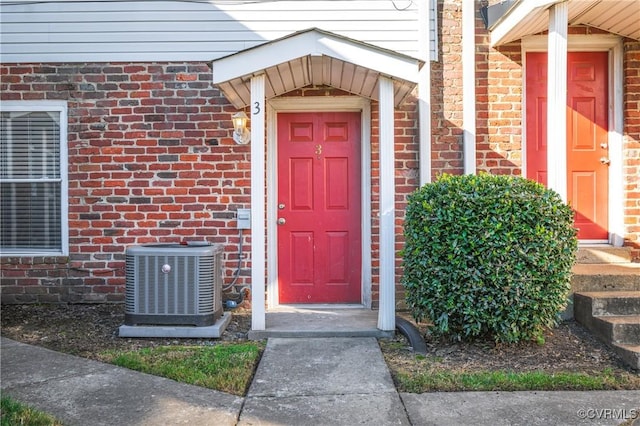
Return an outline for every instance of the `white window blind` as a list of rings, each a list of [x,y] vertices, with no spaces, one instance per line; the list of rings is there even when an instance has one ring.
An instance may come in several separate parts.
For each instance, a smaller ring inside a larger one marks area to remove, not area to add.
[[[3,255],[19,252],[24,253],[64,253],[66,246],[66,207],[62,203],[66,203],[66,171],[62,166],[67,164],[62,155],[63,147],[63,128],[60,121],[64,114],[66,127],[66,115],[58,109],[53,111],[33,110],[23,107],[16,110],[3,106],[0,116],[0,249]]]

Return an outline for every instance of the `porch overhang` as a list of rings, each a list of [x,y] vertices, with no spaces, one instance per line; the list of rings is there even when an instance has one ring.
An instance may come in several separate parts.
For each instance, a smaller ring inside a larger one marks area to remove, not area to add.
[[[490,31],[490,40],[492,46],[502,45],[549,29],[549,8],[560,3],[567,3],[568,11],[568,26],[584,25],[604,30],[625,37],[640,40],[640,3],[636,0],[512,0],[501,4],[489,7],[487,27]]]
[[[213,84],[219,87],[227,99],[237,108],[244,108],[250,104],[251,96],[250,84],[251,76],[265,73],[265,97],[269,99],[311,85],[327,85],[369,99],[378,100],[378,83],[380,75],[393,80],[394,92],[394,105],[398,106],[411,93],[418,83],[419,70],[425,64],[421,60],[405,55],[315,28],[312,28],[212,61]]]
[[[394,109],[418,84],[423,62],[414,58],[313,28],[216,60],[212,62],[213,83],[219,87],[230,102],[238,108],[251,107],[251,254],[252,330],[256,332],[266,330],[266,285],[277,279],[274,267],[269,269],[275,250],[266,258],[266,233],[275,225],[274,206],[267,216],[268,201],[276,198],[273,182],[268,189],[264,169],[268,161],[265,148],[276,144],[273,135],[270,143],[265,131],[267,123],[265,111],[266,100],[313,84],[331,86],[362,97],[378,101],[379,181],[379,303],[377,328],[382,332],[392,332],[395,328],[395,192]],[[273,115],[267,124],[272,131],[275,125]]]

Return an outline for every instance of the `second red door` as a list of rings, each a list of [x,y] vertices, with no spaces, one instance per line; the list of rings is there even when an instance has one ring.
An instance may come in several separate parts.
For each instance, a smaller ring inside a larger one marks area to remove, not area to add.
[[[527,162],[527,177],[547,185],[547,149],[549,144],[566,144],[567,160],[567,194],[568,200],[575,212],[575,224],[580,240],[608,240],[608,153],[607,133],[608,125],[608,84],[607,61],[608,57],[606,52],[572,52],[568,53],[567,80],[567,135],[558,135],[554,141],[547,141],[546,111],[547,107],[547,54],[537,53],[527,53],[526,78]]]

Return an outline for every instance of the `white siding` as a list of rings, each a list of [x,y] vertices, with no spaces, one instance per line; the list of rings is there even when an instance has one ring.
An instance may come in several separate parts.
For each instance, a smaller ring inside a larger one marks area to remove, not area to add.
[[[0,60],[4,63],[49,62],[163,61],[183,60],[208,61],[282,37],[296,31],[314,27],[415,57],[419,57],[418,22],[418,2],[427,0],[324,0],[300,0],[292,1],[96,1],[1,1],[2,36]]]

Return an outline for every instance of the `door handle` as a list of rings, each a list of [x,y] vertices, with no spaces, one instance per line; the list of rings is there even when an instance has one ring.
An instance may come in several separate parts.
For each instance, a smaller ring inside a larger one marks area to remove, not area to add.
[[[279,225],[284,225],[286,223],[286,219],[284,218],[278,218],[277,223]]]
[[[610,160],[608,157],[604,157],[604,156],[599,159],[599,160],[601,164],[606,165],[610,164],[611,161]]]

